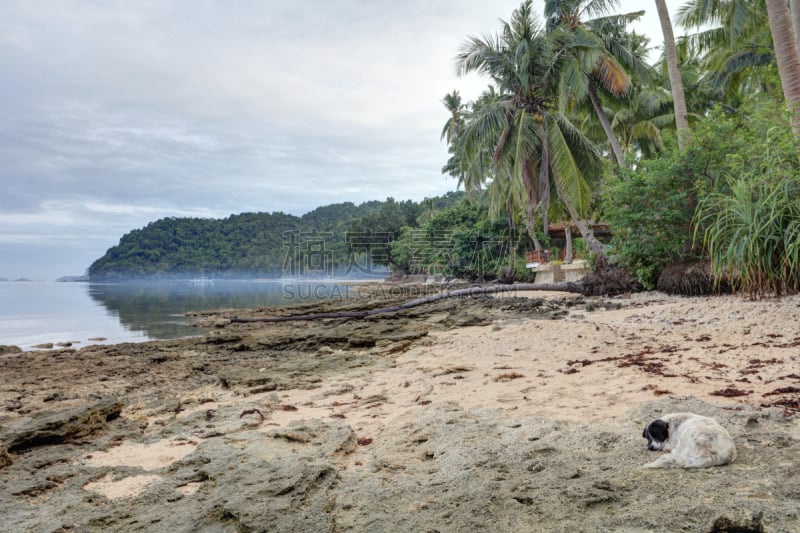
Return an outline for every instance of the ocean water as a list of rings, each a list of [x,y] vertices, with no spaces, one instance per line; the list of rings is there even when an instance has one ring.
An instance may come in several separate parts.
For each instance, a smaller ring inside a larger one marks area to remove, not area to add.
[[[0,282],[0,345],[16,345],[26,350],[37,344],[71,342],[77,347],[93,344],[179,338],[201,334],[203,330],[188,326],[195,319],[184,315],[188,311],[227,308],[247,308],[309,302],[347,296],[347,288],[332,282],[320,283],[266,280],[259,281],[195,280],[191,281],[171,281],[112,283]]]

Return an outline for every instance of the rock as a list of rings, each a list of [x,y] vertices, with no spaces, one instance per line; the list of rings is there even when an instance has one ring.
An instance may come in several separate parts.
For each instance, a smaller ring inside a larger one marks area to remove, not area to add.
[[[17,420],[0,430],[0,445],[6,448],[10,452],[25,450],[39,446],[66,442],[92,433],[105,426],[106,422],[119,416],[123,406],[121,402],[115,398],[108,398],[80,406],[51,411],[42,411],[32,416]]]
[[[314,447],[308,452],[319,458],[329,458],[336,454],[349,452],[356,447],[356,438],[351,426],[339,421],[327,422],[319,420],[304,420],[292,422],[284,428],[272,430],[267,434],[272,438],[309,443]]]
[[[55,346],[54,345],[53,343],[43,343],[35,345],[31,347],[38,349],[51,349]]]
[[[762,514],[758,512],[755,516],[740,520],[733,520],[726,516],[720,517],[713,523],[710,533],[765,533],[766,530],[761,522],[762,518]]]
[[[333,531],[336,517],[332,512],[336,499],[334,491],[339,481],[338,469],[332,461],[355,447],[355,435],[349,426],[339,421],[310,420],[293,423],[265,434],[257,431],[238,432],[228,441],[225,437],[208,440],[200,444],[194,452],[171,467],[173,475],[182,480],[207,479],[211,481],[202,497],[183,501],[181,507],[170,510],[162,505],[158,511],[165,516],[159,527],[168,530],[171,523],[177,529],[216,531],[225,526],[241,531]],[[153,509],[141,506],[131,510],[127,523],[147,523],[152,519]],[[124,523],[116,523],[115,527],[124,529]]]
[[[5,447],[0,447],[0,469],[1,469],[12,464],[13,461],[11,457]]]
[[[22,349],[17,346],[13,345],[0,345],[0,355],[6,355],[10,354],[21,353]]]
[[[214,330],[208,334],[205,338],[205,342],[209,344],[222,344],[233,343],[238,342],[242,340],[242,336],[234,332],[222,331],[218,330]]]

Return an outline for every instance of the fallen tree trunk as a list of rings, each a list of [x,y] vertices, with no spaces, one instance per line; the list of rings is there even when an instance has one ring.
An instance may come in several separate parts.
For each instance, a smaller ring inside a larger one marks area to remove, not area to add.
[[[583,293],[583,284],[571,282],[562,282],[550,284],[532,284],[528,283],[504,285],[497,285],[485,287],[473,287],[442,292],[429,296],[412,300],[398,305],[370,310],[352,311],[324,312],[299,315],[247,318],[233,317],[228,320],[233,323],[266,322],[279,322],[312,320],[332,318],[363,318],[402,311],[426,304],[450,298],[476,296],[496,293],[520,291],[551,291],[575,293]]]

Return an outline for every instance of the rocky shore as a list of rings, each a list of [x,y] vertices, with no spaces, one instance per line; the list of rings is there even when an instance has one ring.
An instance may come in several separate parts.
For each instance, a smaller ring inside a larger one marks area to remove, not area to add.
[[[418,294],[375,287],[357,299],[305,307],[196,313],[210,332],[192,339],[21,352],[8,348],[0,358],[0,514],[7,531],[616,531],[788,532],[800,530],[800,428],[796,419],[800,405],[800,298],[751,302],[737,297],[675,298],[655,293],[606,298],[554,293],[516,293],[445,300],[397,313],[364,318],[275,323],[231,322],[233,318],[387,306]],[[682,409],[716,417],[734,437],[740,457],[730,466],[697,470],[655,471],[640,468],[653,458],[640,435],[646,421]]]

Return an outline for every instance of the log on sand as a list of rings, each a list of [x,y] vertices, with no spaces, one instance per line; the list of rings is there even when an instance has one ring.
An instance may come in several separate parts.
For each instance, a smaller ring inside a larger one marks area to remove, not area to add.
[[[429,296],[412,300],[398,305],[375,309],[354,311],[323,312],[298,315],[246,318],[232,317],[228,320],[233,323],[268,322],[281,322],[311,320],[335,318],[367,318],[375,315],[393,313],[450,298],[468,296],[475,296],[498,293],[520,291],[552,291],[574,293],[583,293],[584,289],[583,284],[571,282],[563,282],[550,284],[535,284],[525,283],[476,287],[446,291]]]

